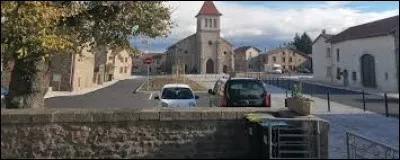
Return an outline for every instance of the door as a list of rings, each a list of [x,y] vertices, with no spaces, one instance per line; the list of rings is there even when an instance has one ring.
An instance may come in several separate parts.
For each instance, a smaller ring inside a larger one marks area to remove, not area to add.
[[[344,86],[348,86],[348,71],[345,69],[343,72],[344,79],[343,83],[344,81]]]
[[[206,63],[206,73],[214,73],[214,64],[212,60],[210,59],[208,59]]]
[[[228,71],[228,69],[226,65],[224,65],[223,68],[223,73],[227,73]]]
[[[376,83],[375,66],[374,58],[372,55],[366,54],[360,58],[361,70],[362,83],[364,87],[376,88]]]

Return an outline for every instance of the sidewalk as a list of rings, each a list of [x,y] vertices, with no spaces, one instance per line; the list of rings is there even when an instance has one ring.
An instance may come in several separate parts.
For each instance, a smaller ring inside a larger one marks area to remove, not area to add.
[[[337,103],[331,101],[331,111],[328,113],[327,100],[307,95],[302,95],[314,100],[312,113],[316,116],[327,120],[330,122],[329,143],[329,159],[347,159],[346,132],[347,130],[362,135],[371,139],[371,140],[387,144],[398,149],[399,147],[399,119],[395,118],[390,118],[368,111],[365,112],[361,109]],[[272,101],[272,107],[284,107],[284,100],[286,97],[285,90],[269,85],[265,85],[269,90],[273,91],[271,99]]]
[[[384,92],[380,90],[376,89],[365,88],[355,87],[351,87],[338,84],[333,84],[317,80],[309,79],[298,79],[298,81],[300,81],[304,82],[318,85],[328,87],[340,89],[349,90],[353,91],[362,92],[364,89],[365,93],[367,93],[373,95],[377,95],[384,96]],[[399,99],[399,93],[387,93],[387,96],[390,97]]]
[[[50,91],[45,94],[45,98],[57,97],[68,96],[73,96],[86,94],[97,90],[100,89],[110,86],[116,83],[121,80],[131,79],[135,79],[143,77],[144,76],[131,76],[126,78],[116,79],[111,81],[105,82],[104,83],[100,85],[96,85],[95,87],[91,88],[84,89],[77,91],[70,92],[68,91]]]

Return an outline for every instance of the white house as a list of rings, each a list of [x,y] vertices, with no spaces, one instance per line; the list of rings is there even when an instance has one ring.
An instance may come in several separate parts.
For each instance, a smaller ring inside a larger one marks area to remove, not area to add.
[[[314,78],[318,80],[346,86],[355,87],[371,88],[387,92],[398,92],[398,68],[398,47],[398,40],[399,16],[395,16],[360,25],[351,27],[336,35],[332,35],[326,34],[324,30],[314,41],[312,48],[313,70]]]

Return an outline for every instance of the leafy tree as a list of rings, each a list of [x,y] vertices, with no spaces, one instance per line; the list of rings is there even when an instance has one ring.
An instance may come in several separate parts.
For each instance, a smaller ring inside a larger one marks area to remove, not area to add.
[[[311,39],[305,31],[300,37],[296,32],[294,39],[295,40],[291,43],[295,46],[295,48],[298,50],[304,53],[309,54],[313,54],[311,53],[312,51],[312,41]]]
[[[44,103],[44,96],[48,87],[47,74],[49,67],[51,56],[55,54],[77,53],[86,48],[92,48],[100,46],[107,46],[111,49],[118,47],[130,48],[128,39],[140,35],[147,36],[153,38],[159,36],[167,36],[170,32],[172,26],[170,8],[160,1],[151,1],[147,2],[143,1],[1,1],[1,43],[2,53],[5,58],[14,61],[15,65],[12,74],[9,90],[10,91],[6,98],[7,108],[31,108],[42,107]]]

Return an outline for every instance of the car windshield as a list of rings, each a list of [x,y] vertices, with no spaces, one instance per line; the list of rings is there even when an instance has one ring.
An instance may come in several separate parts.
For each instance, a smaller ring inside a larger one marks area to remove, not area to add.
[[[260,82],[252,80],[251,81],[247,80],[237,80],[229,82],[228,91],[229,98],[234,99],[254,99],[263,98],[264,96],[265,91],[264,87]]]
[[[191,90],[188,88],[174,87],[176,88],[166,88],[163,90],[161,98],[164,99],[193,99],[194,97]]]

